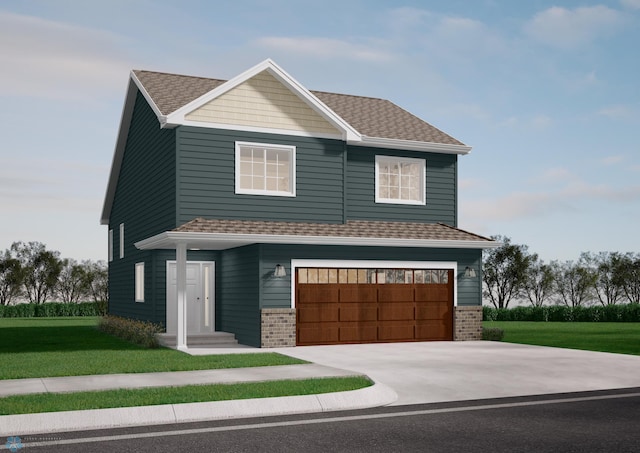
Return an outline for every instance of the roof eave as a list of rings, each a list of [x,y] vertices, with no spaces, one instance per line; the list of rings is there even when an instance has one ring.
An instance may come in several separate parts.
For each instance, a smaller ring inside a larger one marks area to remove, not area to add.
[[[177,244],[185,244],[189,247],[206,249],[208,244],[219,250],[245,245],[258,243],[281,244],[312,245],[372,246],[395,247],[444,248],[479,249],[499,248],[500,244],[494,241],[478,240],[440,240],[362,237],[309,236],[295,235],[244,234],[230,233],[214,233],[167,231],[135,243],[136,248],[142,250],[165,249],[174,249]]]
[[[349,144],[357,146],[364,146],[378,148],[384,148],[416,151],[463,155],[469,154],[472,148],[471,146],[464,145],[417,141],[366,136],[362,135],[360,140],[349,141]]]

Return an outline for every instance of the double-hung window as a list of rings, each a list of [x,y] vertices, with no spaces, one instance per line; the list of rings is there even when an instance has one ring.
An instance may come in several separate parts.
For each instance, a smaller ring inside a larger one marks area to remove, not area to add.
[[[380,203],[413,204],[420,205],[425,205],[426,202],[425,197],[426,161],[423,159],[407,158],[388,156],[376,156],[375,161],[375,202]]]
[[[296,150],[293,146],[240,142],[236,142],[235,158],[235,191],[239,194],[269,195],[282,196],[295,196],[295,158]]]

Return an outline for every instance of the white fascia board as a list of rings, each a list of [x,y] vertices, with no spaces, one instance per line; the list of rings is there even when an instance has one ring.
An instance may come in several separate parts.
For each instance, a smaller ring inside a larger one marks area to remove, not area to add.
[[[270,59],[267,59],[210,91],[180,108],[163,118],[163,127],[173,127],[187,123],[185,117],[189,113],[250,79],[261,72],[266,70],[277,79],[298,95],[310,107],[342,132],[344,140],[360,140],[360,134],[344,120],[330,109],[308,90]],[[198,121],[197,126],[203,126]]]
[[[378,148],[383,148],[404,150],[450,154],[467,155],[473,147],[465,145],[443,144],[439,143],[415,141],[364,136],[362,136],[361,140],[348,143],[357,146],[364,146]]]
[[[166,117],[162,113],[157,106],[150,95],[141,82],[137,77],[133,71],[131,71],[130,76],[133,81],[136,85],[138,89],[143,95],[157,117],[160,123],[161,127],[165,122]]]
[[[306,88],[272,60],[268,60],[272,66],[267,69],[272,75],[299,95],[311,108],[317,112],[333,125],[344,132],[344,140],[361,140],[361,135],[353,127],[338,115]]]
[[[416,239],[344,237],[317,236],[281,235],[251,234],[220,233],[181,232],[167,231],[134,244],[139,250],[166,249],[173,249],[178,243],[185,244],[189,247],[196,247],[206,249],[208,243],[216,249],[221,250],[238,246],[258,243],[281,244],[314,245],[372,246],[381,247],[407,247],[432,248],[488,249],[498,247],[500,243],[477,240],[426,240]]]
[[[120,124],[116,141],[109,179],[107,184],[101,217],[101,225],[109,225],[109,218],[115,194],[128,134],[131,120],[135,104],[135,98],[137,85],[130,80],[128,81],[127,92],[123,105]]]

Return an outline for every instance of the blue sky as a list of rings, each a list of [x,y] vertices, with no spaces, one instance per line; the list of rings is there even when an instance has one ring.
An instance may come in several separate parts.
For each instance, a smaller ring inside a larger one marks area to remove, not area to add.
[[[107,2],[6,0],[0,3],[0,242],[1,251],[17,240],[44,242],[49,248],[76,259],[106,259],[107,230],[98,224],[130,69],[145,69],[228,79],[269,57],[309,89],[387,98],[471,146],[473,151],[459,160],[459,226],[484,235],[502,234],[528,246],[546,261],[576,259],[582,251],[639,251],[638,228],[640,221],[640,57],[640,0],[585,1],[507,0],[392,1],[350,0],[314,2],[277,0],[236,2],[113,0]]]

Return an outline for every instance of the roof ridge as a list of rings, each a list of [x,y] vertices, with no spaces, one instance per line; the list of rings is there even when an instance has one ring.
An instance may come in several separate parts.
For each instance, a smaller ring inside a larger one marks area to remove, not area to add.
[[[137,72],[141,72],[157,74],[173,76],[184,77],[196,79],[207,80],[222,82],[227,82],[229,79],[223,79],[208,77],[191,75],[160,71],[156,71],[143,69],[135,69],[131,70],[135,73]]]
[[[207,80],[225,83],[229,81],[229,79],[224,79],[209,77],[175,73],[162,71],[157,71],[142,69],[133,69],[133,73],[141,72],[172,76],[185,77],[194,79]],[[314,94],[316,93],[334,95],[349,97],[369,99],[377,100],[382,101],[389,102],[397,106],[398,105],[387,99],[373,96],[356,95],[352,94],[334,92],[319,90],[308,90]]]
[[[332,92],[319,90],[308,90],[315,94],[317,93],[322,94],[337,95],[341,96],[350,97],[362,98],[382,101],[389,102],[393,103],[393,102],[387,99],[373,96],[368,96],[351,94],[341,93]]]

